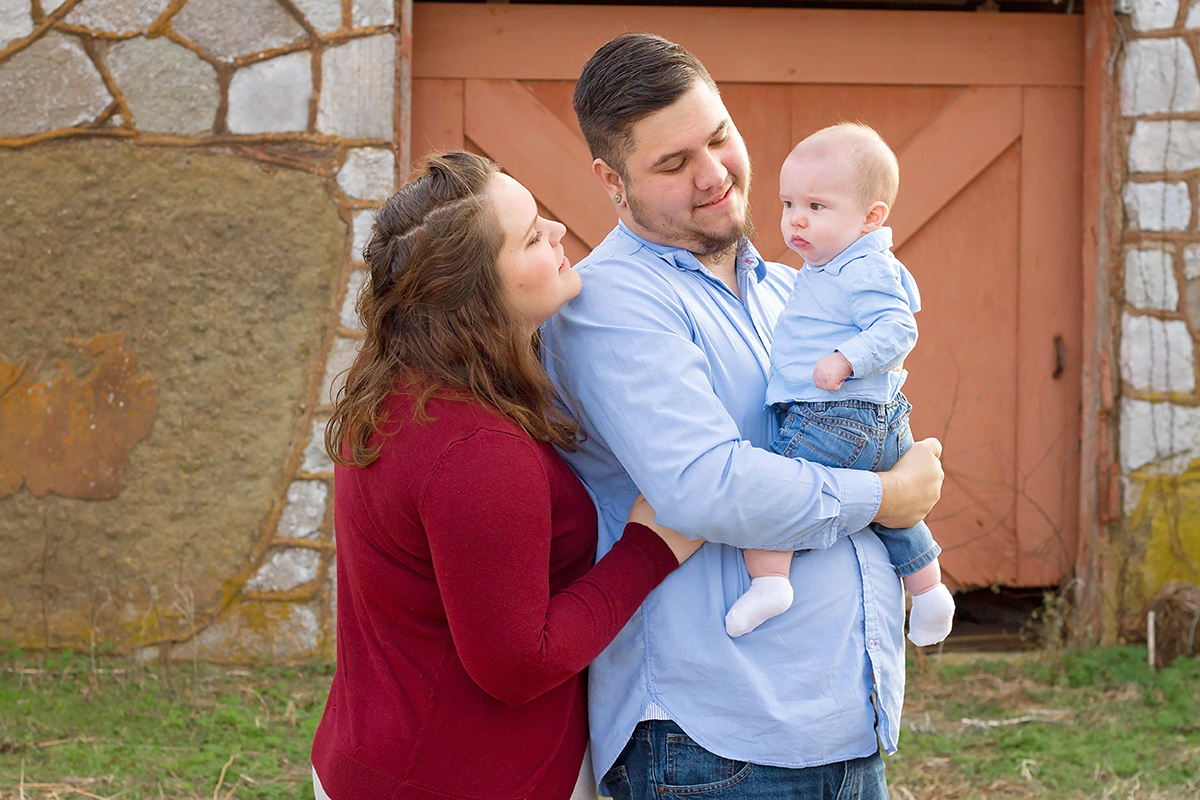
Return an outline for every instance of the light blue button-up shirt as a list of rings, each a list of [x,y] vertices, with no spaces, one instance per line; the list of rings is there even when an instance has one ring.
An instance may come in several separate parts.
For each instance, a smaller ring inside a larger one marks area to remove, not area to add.
[[[644,241],[620,224],[579,266],[583,291],[543,328],[547,368],[575,406],[588,441],[566,458],[591,490],[599,511],[599,556],[619,537],[639,487],[656,510],[658,522],[709,542],[658,587],[590,669],[590,718],[595,774],[603,776],[625,745],[638,721],[661,710],[708,750],[725,757],[767,765],[801,767],[852,759],[895,748],[903,693],[902,587],[877,536],[863,529],[878,510],[882,490],[876,475],[786,459],[765,450],[780,421],[764,404],[772,331],[793,283],[792,269],[763,261],[747,242],[738,257],[737,280],[744,303],[689,252]],[[731,639],[724,630],[725,611],[750,585],[740,550],[745,547],[806,551],[792,560],[793,607],[746,636]],[[871,695],[878,697],[878,738]]]
[[[907,375],[899,366],[915,346],[918,334],[914,314],[920,310],[920,297],[914,277],[890,251],[892,244],[891,228],[884,227],[864,235],[823,266],[804,265],[797,276],[794,289],[776,325],[766,402],[776,403],[860,400],[883,404],[895,398]],[[817,360],[838,350],[855,368],[852,376],[836,393],[820,389],[813,384],[813,371]]]

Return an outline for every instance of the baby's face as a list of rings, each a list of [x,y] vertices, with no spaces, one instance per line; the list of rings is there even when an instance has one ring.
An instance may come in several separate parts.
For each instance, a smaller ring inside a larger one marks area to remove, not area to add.
[[[788,246],[814,267],[826,264],[868,231],[865,226],[867,210],[854,186],[853,165],[848,155],[835,148],[814,148],[789,155],[780,172],[780,196],[783,206],[780,230]]]

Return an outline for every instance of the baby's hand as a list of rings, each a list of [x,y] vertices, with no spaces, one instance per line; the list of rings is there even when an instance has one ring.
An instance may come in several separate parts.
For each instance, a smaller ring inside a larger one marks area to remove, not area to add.
[[[822,358],[816,363],[813,374],[813,380],[816,387],[826,391],[838,391],[844,383],[853,373],[853,366],[840,352],[836,351]]]

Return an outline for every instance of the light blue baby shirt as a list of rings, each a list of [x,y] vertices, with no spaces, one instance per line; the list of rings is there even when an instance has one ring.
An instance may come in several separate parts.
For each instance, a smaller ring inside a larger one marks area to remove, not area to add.
[[[744,302],[687,251],[646,242],[620,224],[579,266],[583,291],[543,327],[545,364],[559,387],[572,399],[587,439],[576,452],[563,454],[588,487],[599,509],[599,557],[619,538],[639,487],[653,505],[660,523],[709,541],[655,590],[589,670],[590,721],[595,773],[601,780],[653,703],[705,748],[724,757],[767,765],[804,767],[861,757],[896,746],[904,683],[903,599],[901,585],[877,536],[864,528],[876,513],[882,496],[878,477],[867,471],[840,470],[780,457],[764,449],[779,427],[779,415],[763,405],[773,328],[793,283],[793,269],[763,261],[746,241],[738,257],[737,282]],[[750,586],[740,549],[746,546],[786,550],[814,548],[792,560],[793,607],[746,636],[731,639],[724,630],[725,611]],[[878,737],[872,692],[878,697]]]
[[[921,309],[917,283],[904,265],[890,251],[892,241],[891,228],[884,227],[864,235],[824,266],[805,265],[796,276],[794,288],[776,325],[766,400],[767,404],[859,400],[885,404],[896,396],[908,374],[898,367],[915,346],[918,333],[914,314]],[[836,393],[819,389],[813,384],[813,371],[817,360],[837,350],[854,366],[853,376]]]

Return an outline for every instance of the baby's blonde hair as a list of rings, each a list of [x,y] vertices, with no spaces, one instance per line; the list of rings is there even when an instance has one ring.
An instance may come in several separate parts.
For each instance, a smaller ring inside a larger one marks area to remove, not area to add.
[[[821,129],[803,140],[792,150],[793,155],[815,146],[839,146],[848,147],[853,162],[858,192],[864,207],[880,200],[890,208],[894,205],[899,186],[899,168],[896,156],[877,131],[865,124],[857,122],[844,122]]]

